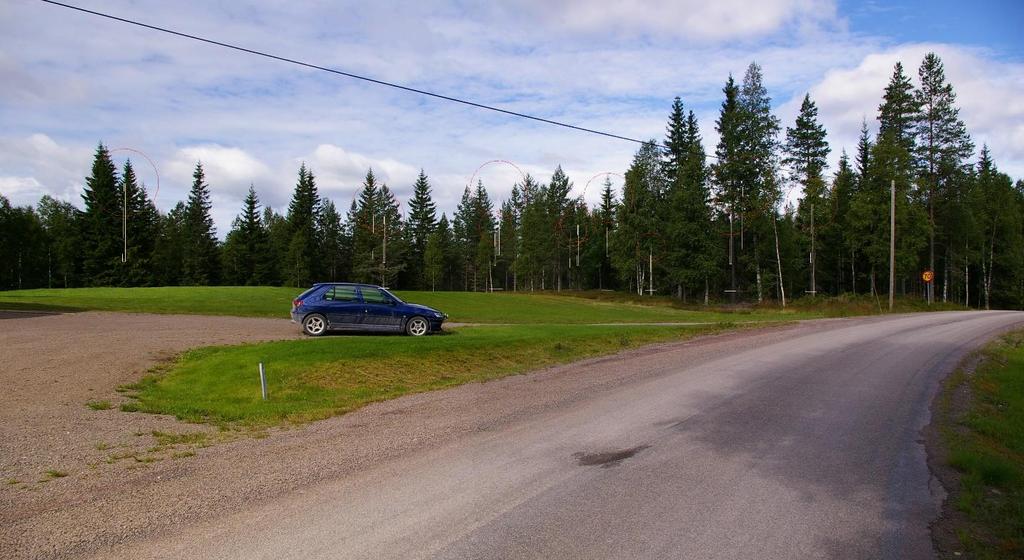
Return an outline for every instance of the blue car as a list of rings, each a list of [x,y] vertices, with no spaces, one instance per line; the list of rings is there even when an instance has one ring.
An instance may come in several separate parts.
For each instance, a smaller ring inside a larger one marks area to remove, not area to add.
[[[403,332],[411,336],[422,336],[432,332],[440,332],[442,324],[448,315],[429,307],[404,302],[383,287],[366,284],[338,283],[318,283],[293,300],[291,314],[292,321],[301,325],[305,333],[310,336],[320,336],[329,331]]]

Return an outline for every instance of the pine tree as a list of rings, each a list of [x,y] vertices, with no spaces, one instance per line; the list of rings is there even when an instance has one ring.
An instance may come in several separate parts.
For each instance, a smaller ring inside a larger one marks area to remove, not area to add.
[[[95,154],[91,174],[85,181],[86,185],[82,196],[85,207],[82,218],[82,235],[83,271],[85,284],[92,286],[112,286],[117,282],[122,265],[121,259],[123,250],[122,227],[121,219],[123,202],[119,196],[118,180],[115,166],[107,149],[103,144],[99,144]]]
[[[212,218],[210,214],[211,207],[209,187],[206,183],[204,171],[200,161],[196,166],[193,176],[193,183],[185,210],[182,282],[187,285],[213,285],[219,281],[219,251]]]
[[[321,203],[313,174],[303,163],[299,169],[297,182],[288,210],[287,220],[290,233],[290,239],[286,256],[286,277],[291,286],[305,287],[320,277],[319,233],[317,229],[317,217]]]
[[[409,277],[412,281],[412,285],[418,288],[424,286],[426,280],[423,267],[427,240],[436,226],[436,206],[431,197],[431,188],[427,177],[422,169],[413,187],[413,195],[409,202],[409,213],[407,226],[409,235]]]

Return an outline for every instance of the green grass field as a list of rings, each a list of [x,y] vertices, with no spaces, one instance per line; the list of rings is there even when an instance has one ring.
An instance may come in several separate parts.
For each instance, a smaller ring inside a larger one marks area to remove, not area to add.
[[[962,473],[961,484],[956,505],[967,517],[969,524],[960,530],[959,537],[967,552],[966,557],[982,559],[1024,558],[1024,330],[1004,336],[985,350],[983,362],[970,377],[960,371],[947,382],[945,408],[949,406],[948,396],[959,386],[966,383],[974,396],[970,410],[954,424],[943,428],[949,448],[950,465]]]
[[[173,363],[128,389],[136,398],[123,409],[173,415],[186,421],[215,423],[230,426],[260,427],[320,419],[350,411],[371,402],[477,381],[485,381],[554,364],[565,363],[660,341],[677,340],[733,327],[726,324],[695,327],[543,325],[526,326],[490,326],[461,329],[449,334],[418,338],[395,336],[335,336],[313,339],[197,349],[183,354]],[[269,400],[262,401],[257,365],[263,361],[267,370]]]
[[[824,316],[812,310],[740,309],[732,311],[674,308],[668,298],[652,298],[648,301],[639,300],[607,299],[591,294],[554,294],[451,292],[396,292],[401,299],[434,307],[449,314],[450,321],[476,323],[533,323],[562,324],[670,322],[768,321],[813,318]],[[287,318],[292,300],[303,290],[284,287],[158,287],[154,288],[90,288],[29,290],[0,292],[0,309],[87,310],[181,314],[225,315]]]
[[[488,325],[459,329],[447,335],[426,337],[335,336],[314,340],[296,340],[227,347],[202,348],[185,353],[131,389],[135,399],[123,409],[174,415],[188,421],[259,427],[314,420],[353,410],[370,402],[476,381],[483,381],[559,363],[565,363],[649,343],[683,338],[748,323],[762,323],[876,312],[876,301],[859,298],[804,302],[785,310],[770,306],[723,308],[688,307],[673,299],[604,292],[541,293],[398,292],[401,298],[447,311],[450,321]],[[0,309],[96,310],[182,314],[231,315],[286,318],[298,289],[271,287],[163,287],[159,288],[103,288],[36,290],[0,292]],[[271,399],[264,403],[260,397],[257,370],[259,361],[268,366]],[[695,323],[699,326],[669,325],[665,323]]]

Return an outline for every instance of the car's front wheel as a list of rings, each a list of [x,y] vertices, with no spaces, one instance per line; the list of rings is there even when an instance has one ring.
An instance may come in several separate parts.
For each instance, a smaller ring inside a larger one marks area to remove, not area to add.
[[[317,314],[312,314],[303,319],[303,329],[306,334],[310,336],[322,336],[327,330],[327,322],[324,316]]]
[[[409,319],[406,324],[406,333],[411,336],[423,336],[429,332],[429,324],[425,318],[417,316]]]

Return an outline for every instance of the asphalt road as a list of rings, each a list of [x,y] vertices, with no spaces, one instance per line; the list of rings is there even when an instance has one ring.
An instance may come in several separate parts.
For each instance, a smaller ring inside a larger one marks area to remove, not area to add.
[[[944,492],[928,471],[921,430],[929,422],[929,406],[942,378],[970,351],[1004,328],[1024,322],[1024,314],[1009,311],[923,314],[844,322],[826,328],[802,328],[781,339],[688,362],[686,352],[668,352],[644,364],[664,371],[572,402],[404,456],[239,511],[105,553],[117,557],[318,559],[322,558],[759,558],[933,558],[928,525],[938,514]],[[593,367],[632,367],[612,360]]]

